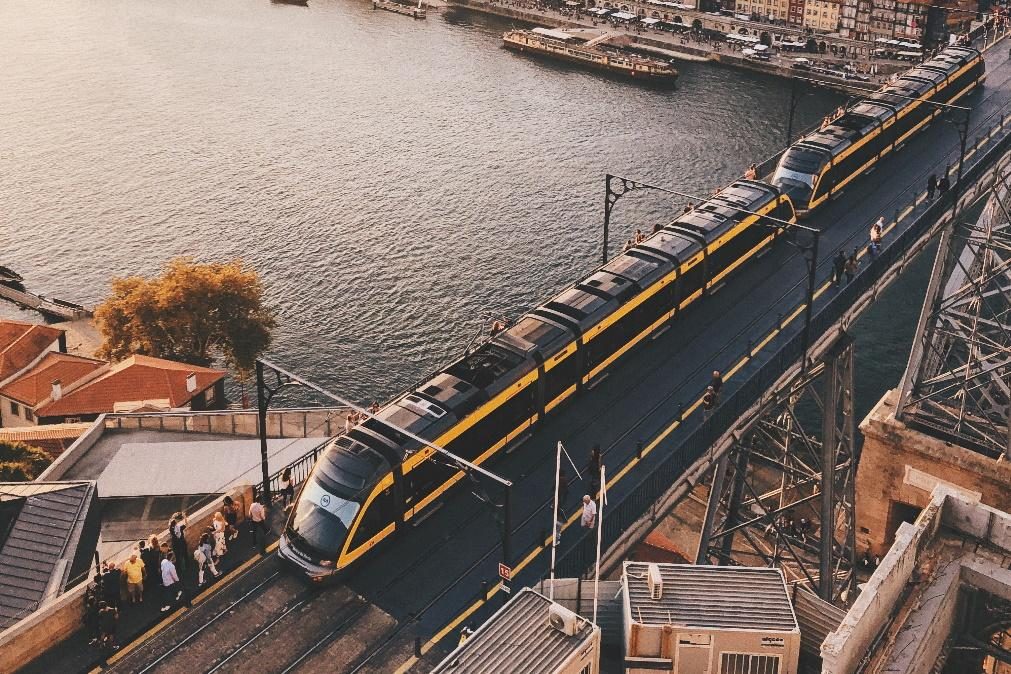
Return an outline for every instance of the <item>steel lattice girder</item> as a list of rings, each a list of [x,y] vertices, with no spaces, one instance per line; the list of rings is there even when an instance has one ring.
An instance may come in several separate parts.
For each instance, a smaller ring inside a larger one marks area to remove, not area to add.
[[[758,563],[782,568],[790,580],[806,583],[826,600],[839,602],[853,586],[855,561],[854,496],[855,464],[854,445],[852,340],[844,334],[806,374],[800,374],[777,390],[773,398],[746,423],[733,446],[717,463],[697,559],[697,563]],[[802,518],[811,525],[805,532],[800,525]],[[832,582],[822,583],[823,576]]]
[[[991,196],[977,223],[956,225],[942,235],[933,271],[938,277],[932,278],[902,386],[896,417],[995,458],[1009,451],[1011,440],[1008,423],[1011,400],[1011,232],[1007,178],[1000,176],[991,192]]]

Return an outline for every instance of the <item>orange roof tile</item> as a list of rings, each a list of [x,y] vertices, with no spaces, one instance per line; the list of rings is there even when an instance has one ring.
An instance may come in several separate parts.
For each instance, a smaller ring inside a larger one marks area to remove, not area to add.
[[[42,360],[29,370],[0,389],[0,395],[16,400],[31,407],[50,396],[53,380],[60,380],[64,388],[104,365],[102,361],[56,352],[50,352],[44,356]]]
[[[13,375],[30,364],[50,347],[63,334],[62,330],[43,325],[6,320],[0,320],[0,381]]]
[[[59,400],[44,399],[37,407],[35,413],[37,417],[68,416],[112,412],[115,404],[119,402],[141,400],[168,399],[173,408],[183,407],[198,393],[210,387],[226,376],[225,371],[191,365],[147,356],[136,355],[114,365],[105,365],[68,386],[64,386],[62,396]],[[187,391],[185,381],[190,372],[195,373],[197,380],[196,391],[192,394]]]

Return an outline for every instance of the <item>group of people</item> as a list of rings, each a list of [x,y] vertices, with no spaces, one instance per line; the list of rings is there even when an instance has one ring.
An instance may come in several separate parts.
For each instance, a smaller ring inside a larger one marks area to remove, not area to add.
[[[351,410],[345,420],[345,432],[349,432],[351,428],[364,421],[368,416],[363,412],[359,412],[356,410]],[[373,401],[369,407],[369,414],[374,415],[380,410],[380,406],[377,401]]]
[[[927,183],[927,199],[932,200],[936,192],[941,199],[945,196],[950,188],[950,183],[947,169],[940,179],[934,174],[929,175]]]
[[[125,605],[139,605],[153,597],[160,599],[160,612],[165,613],[183,601],[186,593],[181,577],[188,572],[196,577],[197,588],[204,586],[210,579],[221,575],[218,566],[227,554],[229,544],[238,538],[239,505],[229,496],[225,496],[219,511],[215,512],[210,523],[200,534],[191,551],[187,540],[188,518],[185,512],[174,513],[169,522],[167,539],[162,542],[156,534],[138,542],[126,560],[118,564],[111,561],[104,562],[85,590],[85,624],[89,631],[91,645],[114,651],[119,648],[116,634],[121,612]],[[254,530],[265,528],[266,512],[258,501],[251,506],[248,520]]]

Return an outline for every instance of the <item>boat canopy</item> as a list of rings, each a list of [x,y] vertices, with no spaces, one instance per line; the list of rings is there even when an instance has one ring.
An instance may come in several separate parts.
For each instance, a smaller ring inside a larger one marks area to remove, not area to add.
[[[540,27],[534,27],[531,32],[548,37],[561,40],[569,40],[573,39],[573,36],[563,31]]]

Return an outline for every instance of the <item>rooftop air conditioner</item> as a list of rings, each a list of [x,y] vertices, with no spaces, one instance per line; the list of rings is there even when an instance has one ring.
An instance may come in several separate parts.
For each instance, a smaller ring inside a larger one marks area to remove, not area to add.
[[[663,589],[663,582],[661,572],[658,564],[654,563],[649,563],[647,573],[647,581],[651,599],[658,600],[662,599]]]
[[[548,622],[551,627],[568,636],[574,636],[578,633],[580,619],[578,615],[571,611],[557,604],[552,604],[549,609],[548,616]]]

